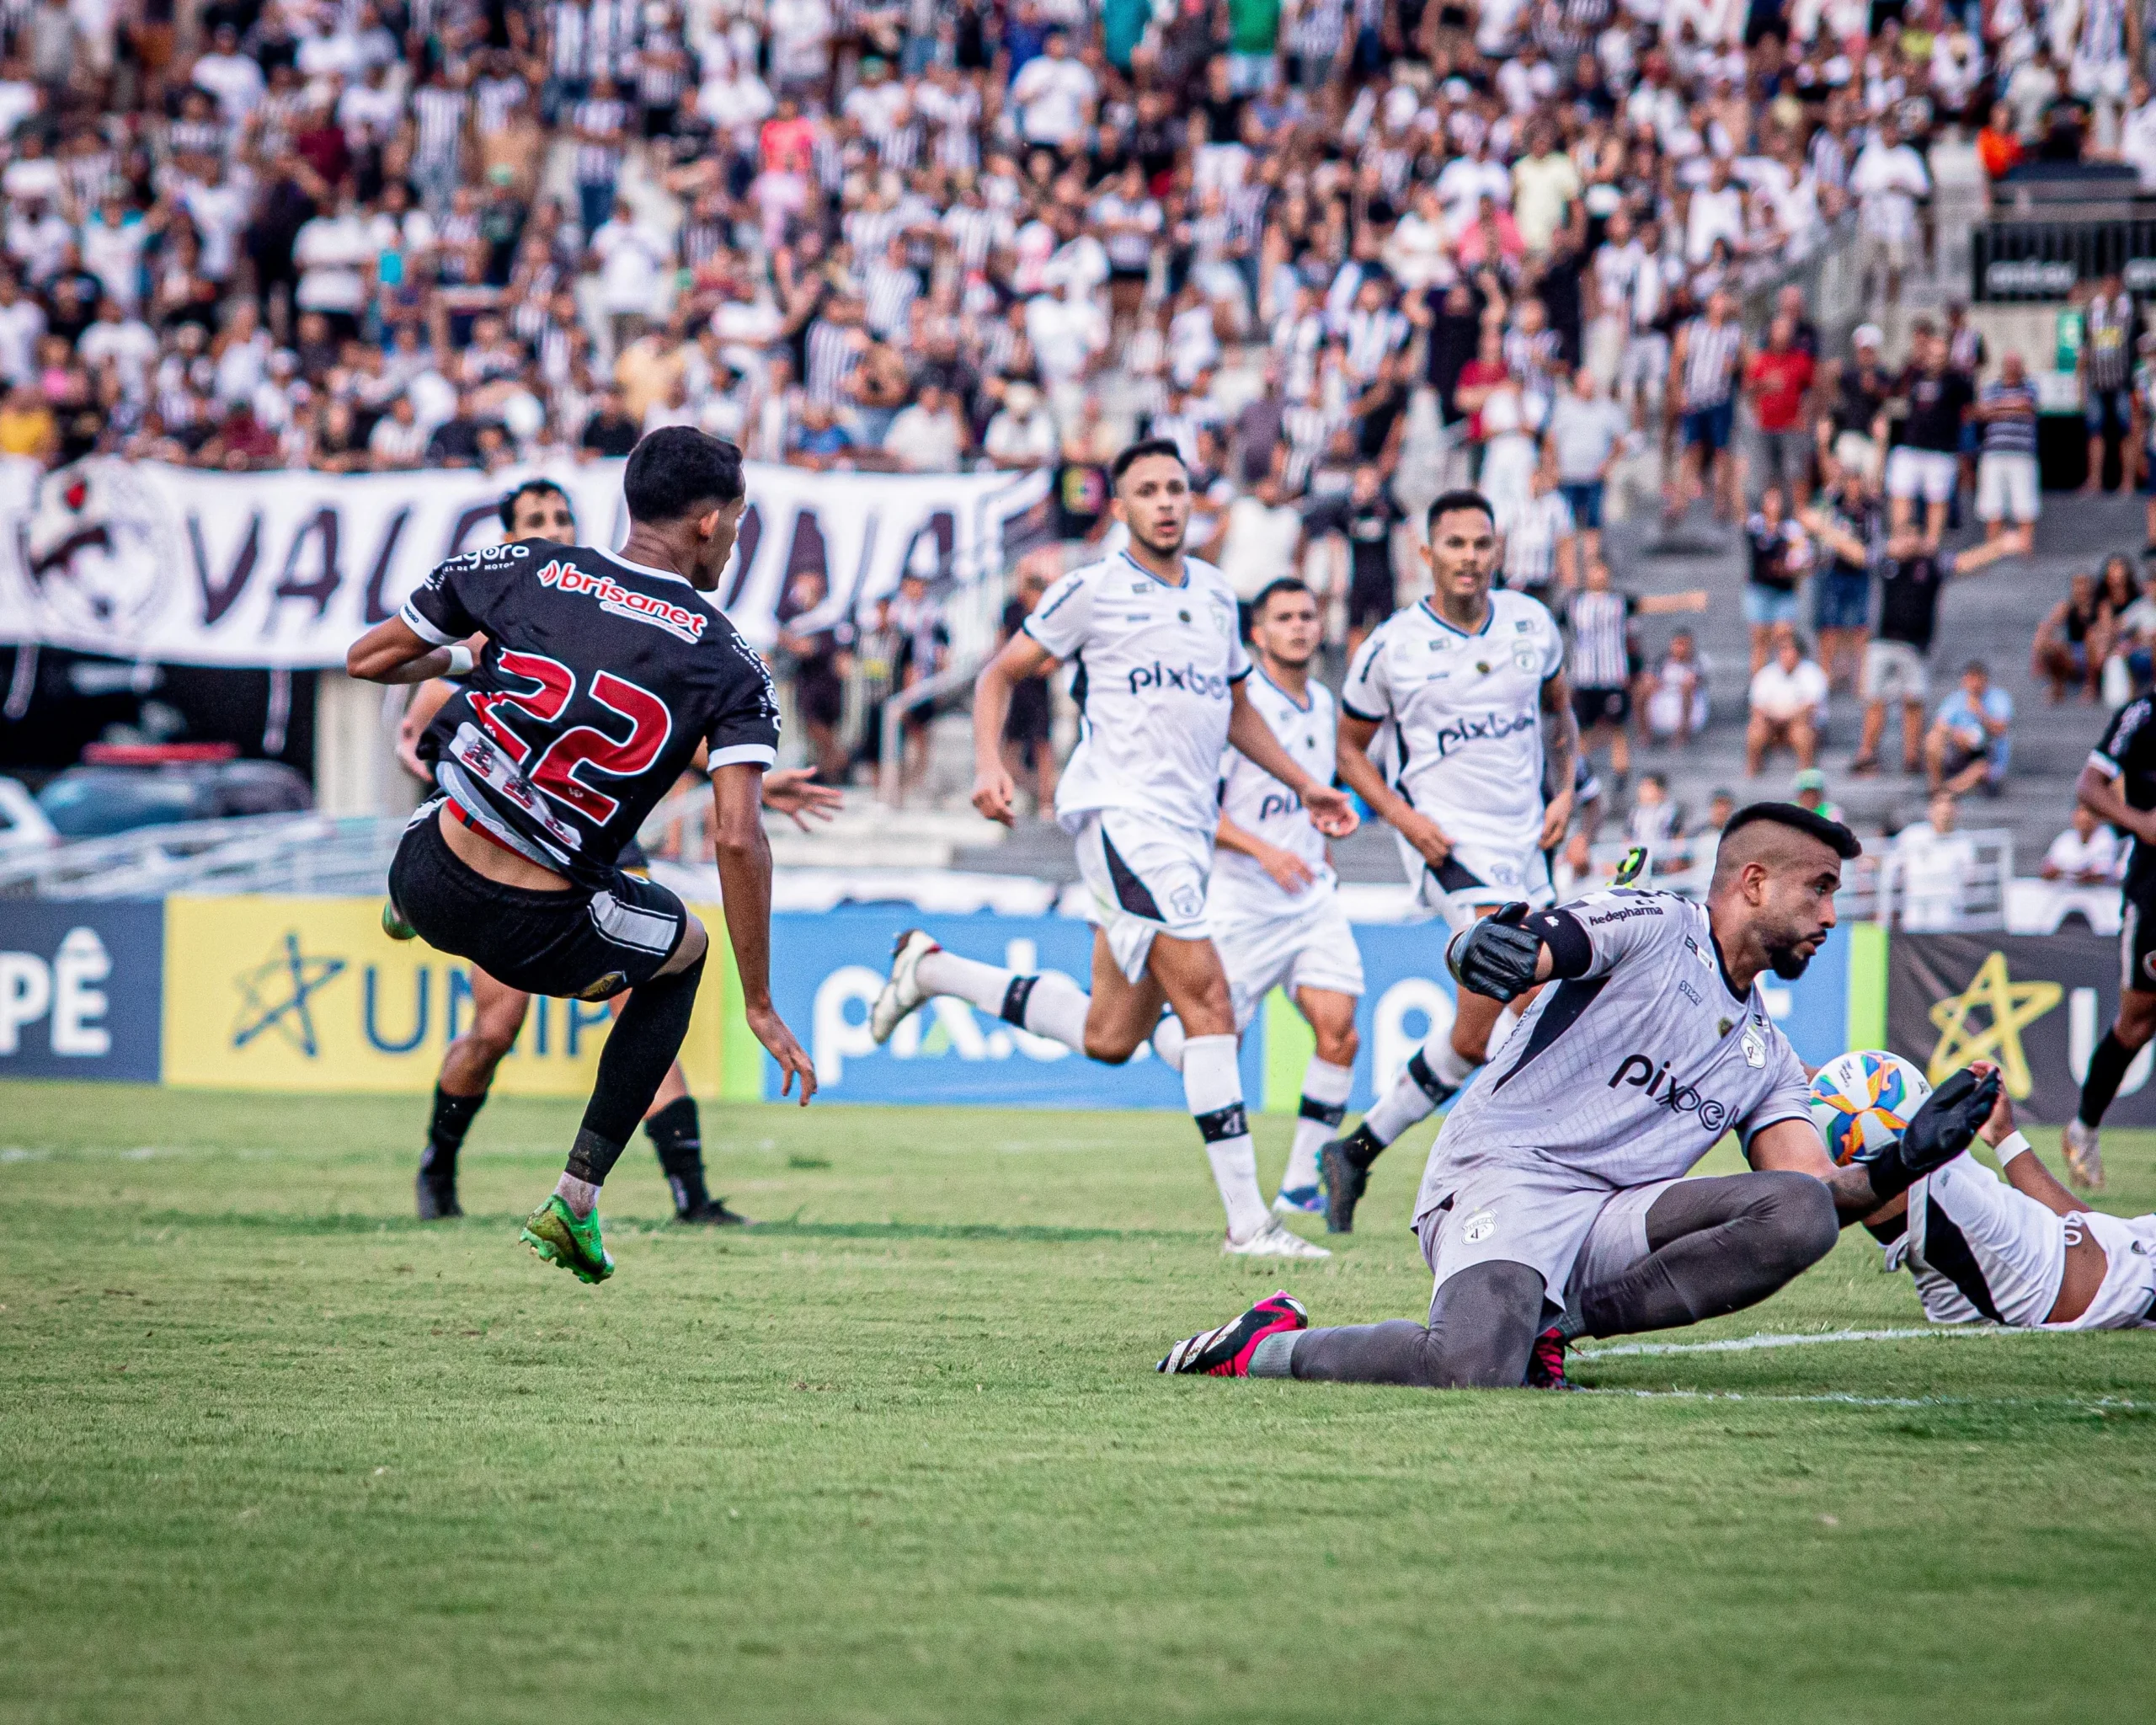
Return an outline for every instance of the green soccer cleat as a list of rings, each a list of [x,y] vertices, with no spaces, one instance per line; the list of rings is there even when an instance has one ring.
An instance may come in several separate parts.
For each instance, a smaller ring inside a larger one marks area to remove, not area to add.
[[[542,1259],[570,1271],[582,1281],[595,1284],[614,1274],[615,1262],[604,1247],[597,1210],[579,1220],[558,1194],[554,1194],[529,1216],[519,1236]]]

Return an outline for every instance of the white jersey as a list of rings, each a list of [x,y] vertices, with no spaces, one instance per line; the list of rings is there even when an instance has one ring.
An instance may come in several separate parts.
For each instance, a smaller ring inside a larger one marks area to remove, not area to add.
[[[1075,835],[1091,813],[1113,809],[1139,813],[1210,839],[1217,826],[1219,773],[1231,714],[1231,684],[1248,676],[1251,665],[1240,638],[1235,595],[1221,573],[1209,563],[1186,558],[1183,585],[1171,587],[1123,553],[1067,574],[1046,593],[1022,627],[1047,652],[1076,666],[1072,693],[1080,710],[1079,740],[1059,783],[1055,804],[1059,824]]]
[[[1312,870],[1314,884],[1293,895],[1279,886],[1251,857],[1224,848],[1217,851],[1209,896],[1214,907],[1227,918],[1268,917],[1300,914],[1332,896],[1336,876],[1327,859],[1326,842],[1296,794],[1231,747],[1220,762],[1220,811],[1243,831],[1298,857]],[[1320,784],[1331,783],[1336,771],[1337,702],[1330,690],[1314,679],[1308,683],[1305,703],[1299,703],[1258,670],[1246,686],[1249,701],[1264,717],[1283,748]]]
[[[1743,1138],[1782,1119],[1810,1119],[1805,1069],[1769,1016],[1757,983],[1741,998],[1730,990],[1704,905],[1665,893],[1615,888],[1547,913],[1557,927],[1549,938],[1562,964],[1566,944],[1586,955],[1584,972],[1545,987],[1481,1075],[1450,1112],[1432,1151],[1417,1205],[1417,1222],[1438,1209],[1479,1168],[1556,1166],[1617,1190],[1681,1177],[1729,1130]]]
[[[1440,618],[1425,599],[1394,614],[1369,637],[1350,665],[1340,706],[1351,717],[1390,727],[1379,766],[1396,792],[1469,851],[1516,861],[1524,879],[1526,860],[1538,855],[1545,810],[1542,685],[1562,668],[1564,652],[1559,626],[1543,605],[1522,593],[1496,589],[1481,631],[1466,635]]]

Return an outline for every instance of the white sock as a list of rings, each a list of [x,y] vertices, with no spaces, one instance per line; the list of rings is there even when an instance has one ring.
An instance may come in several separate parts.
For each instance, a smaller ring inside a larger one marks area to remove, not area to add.
[[[579,1220],[588,1217],[595,1209],[600,1189],[599,1186],[565,1172],[558,1182],[555,1193],[563,1198],[574,1215]]]
[[[1082,1054],[1090,997],[1067,978],[1056,972],[1027,975],[937,951],[923,956],[916,972],[923,988],[931,993],[953,996],[994,1017],[1003,1017],[1007,1006],[1017,1006],[1018,1028],[1058,1042]]]
[[[1475,1068],[1452,1047],[1449,1025],[1435,1033],[1402,1071],[1387,1094],[1368,1113],[1363,1124],[1380,1145],[1389,1145],[1412,1126],[1428,1117],[1445,1097],[1465,1082]],[[1445,1095],[1433,1095],[1424,1075]]]
[[[1226,1215],[1230,1238],[1246,1241],[1268,1225],[1271,1213],[1257,1184],[1254,1149],[1245,1114],[1237,1060],[1237,1039],[1232,1033],[1191,1037],[1186,1040],[1182,1074],[1187,1104],[1198,1122]]]
[[[1172,1070],[1181,1073],[1182,1070],[1187,1039],[1178,1017],[1171,1012],[1163,1015],[1150,1039],[1155,1055]]]
[[[1288,1165],[1280,1183],[1283,1192],[1314,1187],[1318,1184],[1319,1151],[1325,1140],[1338,1134],[1353,1081],[1353,1068],[1331,1064],[1313,1055],[1307,1064],[1302,1087],[1299,1114]]]

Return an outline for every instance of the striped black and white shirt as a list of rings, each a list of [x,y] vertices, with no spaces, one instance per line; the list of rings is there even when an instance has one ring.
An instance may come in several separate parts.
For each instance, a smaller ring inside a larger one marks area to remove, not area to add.
[[[867,323],[871,330],[887,339],[898,338],[906,329],[909,311],[920,293],[919,280],[912,269],[890,264],[885,257],[873,259],[863,273]]]
[[[1995,381],[1981,390],[1980,405],[1986,408],[2004,404],[2015,410],[2008,416],[1983,420],[1982,448],[1984,454],[2035,455],[2036,448],[2039,399],[2031,384],[2012,385]]]
[[[483,78],[474,83],[473,94],[477,127],[481,136],[494,136],[504,131],[529,98],[530,91],[523,77],[514,75]]]
[[[586,185],[613,184],[618,179],[622,152],[622,138],[627,115],[626,104],[616,99],[593,99],[577,104],[570,116],[573,128],[592,136],[579,138],[575,152],[574,175],[578,184]]]
[[[846,384],[860,363],[859,334],[855,328],[832,323],[819,317],[810,323],[806,333],[806,392],[812,400],[835,407],[843,402]]]
[[[1716,326],[1702,315],[1686,323],[1686,355],[1682,385],[1685,411],[1696,412],[1718,408],[1732,398],[1743,339],[1742,328],[1733,321]]]
[[[1573,514],[1561,493],[1553,490],[1534,496],[1508,511],[1500,526],[1504,544],[1502,570],[1504,585],[1517,590],[1547,588],[1556,579],[1560,544],[1576,533]]]
[[[670,27],[647,35],[636,56],[636,81],[638,100],[646,109],[670,109],[679,102],[687,83],[688,64],[679,29]]]
[[[457,159],[469,99],[465,92],[450,87],[430,85],[415,91],[412,98],[416,133],[414,157],[419,162],[451,163]]]
[[[593,0],[589,16],[590,68],[591,77],[609,76],[623,85],[633,79],[640,31],[639,8],[635,0]]]
[[[590,13],[588,7],[568,0],[556,0],[547,8],[548,43],[548,72],[556,79],[575,81],[587,77],[590,63]]]
[[[1283,482],[1289,496],[1299,494],[1306,486],[1312,470],[1324,454],[1334,435],[1348,422],[1345,414],[1304,402],[1286,406],[1282,414],[1282,429],[1289,446]]]
[[[1573,638],[1568,657],[1571,679],[1576,688],[1600,690],[1621,689],[1629,684],[1628,622],[1634,605],[1630,595],[1615,592],[1582,590],[1571,596],[1568,606]]]

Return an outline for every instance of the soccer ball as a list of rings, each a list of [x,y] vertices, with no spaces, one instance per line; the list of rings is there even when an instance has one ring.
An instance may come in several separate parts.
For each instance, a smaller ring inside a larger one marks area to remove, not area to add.
[[[1887,1051],[1864,1050],[1843,1054],[1822,1066],[1809,1086],[1810,1111],[1832,1159],[1838,1164],[1849,1163],[1895,1140],[1932,1090],[1929,1081],[1913,1064]]]

